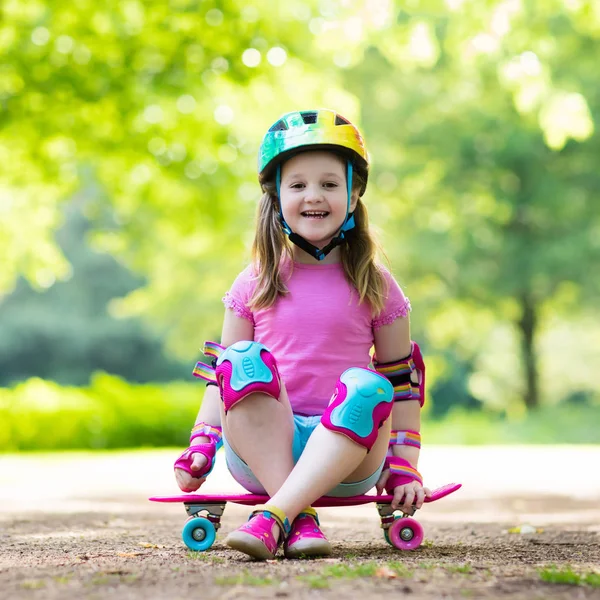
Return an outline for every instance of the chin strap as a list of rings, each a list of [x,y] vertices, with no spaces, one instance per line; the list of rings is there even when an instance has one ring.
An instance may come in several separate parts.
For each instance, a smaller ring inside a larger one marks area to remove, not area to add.
[[[353,166],[351,161],[347,161],[347,194],[348,198],[346,216],[344,221],[338,233],[325,247],[321,249],[314,245],[298,234],[292,231],[283,216],[282,208],[280,200],[281,169],[281,165],[277,165],[276,176],[276,185],[279,210],[279,217],[283,230],[288,236],[291,242],[313,257],[317,260],[321,261],[335,248],[343,243],[346,239],[346,233],[353,229],[355,226],[354,214],[350,212],[353,171]]]

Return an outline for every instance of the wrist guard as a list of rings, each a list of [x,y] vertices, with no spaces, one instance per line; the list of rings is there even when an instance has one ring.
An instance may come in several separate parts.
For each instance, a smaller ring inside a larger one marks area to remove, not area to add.
[[[216,454],[217,450],[222,446],[222,430],[220,426],[212,425],[202,422],[198,422],[193,428],[190,437],[190,447],[184,451],[180,457],[175,461],[174,468],[182,469],[194,478],[201,479],[205,477],[211,472],[214,467]],[[200,470],[194,471],[191,467],[193,461],[192,456],[196,453],[204,455],[208,461]],[[193,440],[199,437],[209,437],[209,442],[194,444]]]
[[[386,482],[385,488],[388,493],[393,495],[396,487],[409,483],[416,480],[421,485],[423,485],[423,480],[421,475],[405,458],[394,456],[387,456],[384,465],[384,469],[389,469],[389,476]]]

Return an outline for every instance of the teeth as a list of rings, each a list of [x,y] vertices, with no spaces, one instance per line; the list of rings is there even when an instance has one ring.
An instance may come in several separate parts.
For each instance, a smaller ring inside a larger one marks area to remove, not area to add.
[[[329,213],[326,212],[316,211],[306,211],[302,213],[303,215],[312,216],[325,216]]]

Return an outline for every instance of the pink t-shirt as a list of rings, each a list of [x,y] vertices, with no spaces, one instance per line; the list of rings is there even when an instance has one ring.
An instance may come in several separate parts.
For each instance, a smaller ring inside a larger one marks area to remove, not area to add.
[[[223,299],[225,306],[233,310],[236,315],[251,321],[254,326],[254,340],[265,345],[275,356],[288,393],[293,411],[305,415],[321,415],[326,408],[339,376],[350,367],[368,367],[371,361],[370,352],[374,342],[374,330],[393,321],[399,317],[406,317],[410,310],[410,303],[389,271],[380,266],[388,285],[387,299],[382,313],[374,319],[367,303],[359,304],[357,290],[346,280],[341,263],[320,265],[294,263],[291,275],[286,282],[289,294],[278,298],[272,307],[253,311],[247,306],[256,286],[251,265],[240,273]]]

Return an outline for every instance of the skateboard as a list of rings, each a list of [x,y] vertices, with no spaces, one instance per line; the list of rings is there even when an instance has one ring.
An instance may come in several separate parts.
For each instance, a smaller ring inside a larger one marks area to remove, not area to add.
[[[237,495],[233,494],[211,495],[186,494],[174,496],[159,496],[148,498],[154,502],[172,503],[183,502],[188,518],[182,530],[183,541],[190,550],[202,552],[208,550],[214,542],[227,503],[252,506],[268,503],[269,498],[264,495],[247,494]],[[351,497],[333,497],[323,496],[311,505],[316,508],[327,507],[352,506],[375,503],[380,517],[385,540],[398,550],[414,550],[421,545],[424,535],[422,526],[412,517],[417,510],[415,506],[408,512],[391,509],[392,495],[361,495]],[[433,490],[431,496],[425,499],[425,503],[434,502],[451,494],[462,486],[458,483],[452,483]]]

